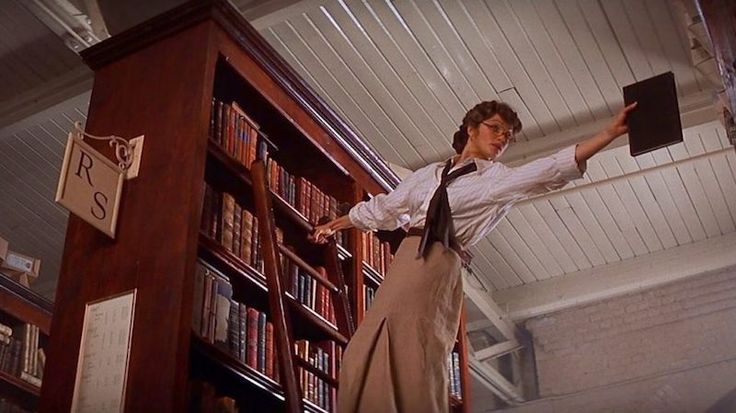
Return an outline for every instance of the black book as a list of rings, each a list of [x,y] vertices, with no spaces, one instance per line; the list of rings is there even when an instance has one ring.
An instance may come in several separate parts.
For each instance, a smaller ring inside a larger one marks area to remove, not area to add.
[[[648,152],[683,141],[682,128],[679,113],[678,102],[674,75],[671,71],[627,86],[623,87],[624,101],[627,106],[634,102],[638,102],[636,108],[630,112],[627,118],[630,152],[634,156]]]

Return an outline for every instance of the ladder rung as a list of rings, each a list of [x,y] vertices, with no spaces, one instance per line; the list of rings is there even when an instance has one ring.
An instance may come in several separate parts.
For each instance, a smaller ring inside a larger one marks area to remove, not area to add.
[[[298,355],[294,357],[300,365],[307,370],[311,372],[321,379],[328,383],[329,385],[334,387],[338,387],[338,381],[330,375],[314,366]]]
[[[340,291],[336,286],[325,277],[304,261],[296,254],[281,244],[278,244],[279,251],[293,261],[300,267],[306,271],[320,283],[332,292],[336,293]]]

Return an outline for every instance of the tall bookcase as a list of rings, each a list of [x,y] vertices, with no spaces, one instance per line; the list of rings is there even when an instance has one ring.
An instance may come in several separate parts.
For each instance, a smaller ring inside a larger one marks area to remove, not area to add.
[[[232,397],[249,411],[287,411],[296,407],[315,412],[334,410],[334,393],[327,404],[295,400],[285,372],[268,374],[224,348],[204,328],[196,331],[204,315],[219,311],[197,299],[205,285],[217,285],[223,296],[211,293],[212,300],[228,299],[230,309],[240,305],[264,315],[274,330],[271,342],[275,349],[294,346],[296,341],[327,342],[343,347],[350,336],[337,326],[341,317],[314,310],[321,304],[303,305],[305,298],[289,289],[290,280],[277,253],[288,255],[313,279],[320,279],[320,266],[336,272],[324,247],[310,244],[306,239],[318,215],[305,213],[292,185],[285,192],[277,189],[286,182],[274,178],[273,162],[266,166],[271,188],[259,192],[264,173],[263,165],[251,170],[248,139],[273,142],[269,155],[289,176],[302,178],[332,200],[322,203],[324,215],[336,214],[339,204],[356,204],[369,194],[384,192],[397,183],[396,177],[287,65],[226,0],[192,1],[84,51],[83,59],[96,72],[86,129],[94,135],[146,136],[139,178],[126,183],[120,208],[117,237],[113,241],[74,216],[70,216],[51,332],[54,338],[50,347],[44,381],[39,408],[45,412],[67,411],[71,407],[85,304],[136,288],[137,292],[125,398],[125,412],[192,410],[193,383],[207,382],[217,394]],[[366,252],[358,230],[343,233],[343,245],[337,249],[338,266],[345,278],[352,313],[359,323],[365,308],[363,289],[367,277],[380,278],[363,265]],[[225,204],[256,216],[258,223],[258,253],[248,255],[231,237]],[[336,376],[299,360],[290,350],[290,356],[274,355],[276,372],[286,364],[320,378],[330,387],[337,385]],[[217,105],[237,106],[248,126],[236,114],[233,128],[224,126]],[[397,246],[403,233],[397,231],[380,235]],[[454,411],[467,411],[467,404],[456,398],[452,403]],[[332,291],[340,287],[323,279],[317,283]]]
[[[34,411],[38,406],[40,387],[37,383],[22,379],[32,358],[38,361],[38,348],[47,349],[52,315],[52,303],[43,297],[0,273],[0,323],[4,326],[9,327],[13,331],[1,333],[4,337],[0,347],[0,391],[0,398],[27,411]],[[24,334],[29,327],[33,325],[37,336]],[[39,371],[43,367],[39,365],[36,370]],[[39,378],[41,373],[35,374]]]

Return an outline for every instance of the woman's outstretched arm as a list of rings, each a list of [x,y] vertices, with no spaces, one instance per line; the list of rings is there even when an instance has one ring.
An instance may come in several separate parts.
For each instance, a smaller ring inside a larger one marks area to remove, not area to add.
[[[575,152],[575,158],[578,164],[582,164],[618,137],[628,132],[628,128],[626,122],[627,115],[635,108],[637,103],[635,102],[620,110],[613,120],[608,126],[592,137],[585,140],[577,144]]]

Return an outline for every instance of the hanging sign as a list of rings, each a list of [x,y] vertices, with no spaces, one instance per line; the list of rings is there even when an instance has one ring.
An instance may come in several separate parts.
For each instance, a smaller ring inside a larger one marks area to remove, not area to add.
[[[129,142],[114,136],[102,138],[86,134],[81,130],[81,125],[76,124],[77,130],[69,133],[64,159],[55,200],[71,212],[110,237],[115,238],[117,220],[124,180],[137,176],[142,148],[143,135]],[[100,139],[110,140],[110,146],[115,145],[117,158],[120,162],[116,164],[83,141],[84,136]]]

